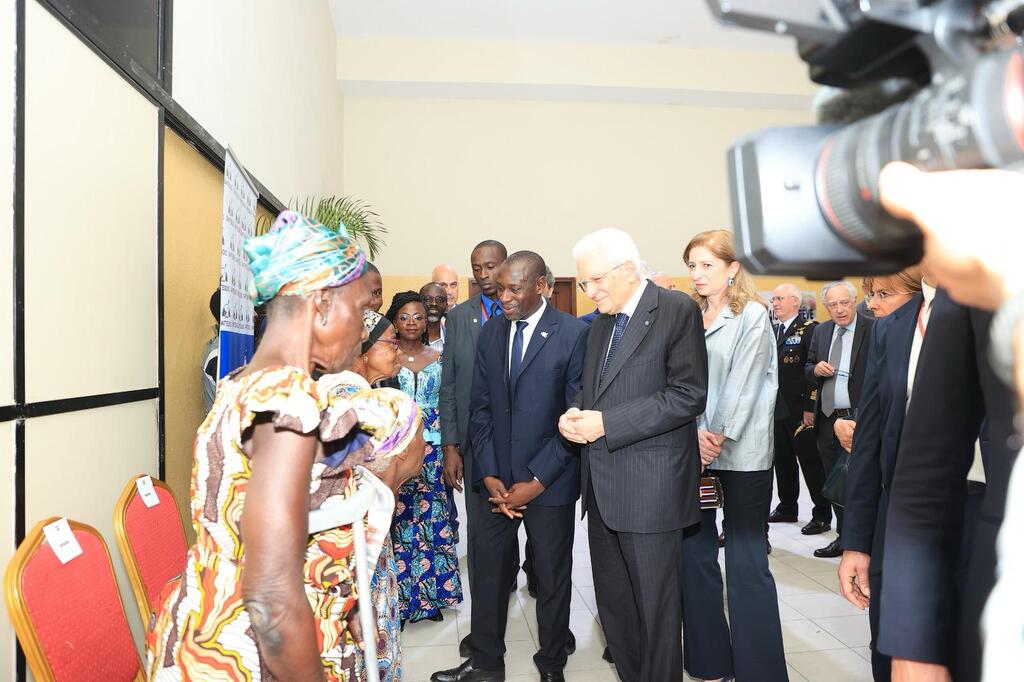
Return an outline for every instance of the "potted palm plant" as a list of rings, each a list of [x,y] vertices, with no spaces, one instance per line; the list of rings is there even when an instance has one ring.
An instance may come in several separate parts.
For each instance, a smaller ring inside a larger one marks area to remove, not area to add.
[[[342,224],[350,236],[363,244],[371,260],[375,260],[385,245],[384,236],[388,231],[381,221],[377,213],[365,202],[350,196],[309,197],[301,202],[294,200],[288,203],[290,208],[332,229],[338,229]],[[255,234],[264,234],[270,227],[272,220],[264,218],[257,221]]]

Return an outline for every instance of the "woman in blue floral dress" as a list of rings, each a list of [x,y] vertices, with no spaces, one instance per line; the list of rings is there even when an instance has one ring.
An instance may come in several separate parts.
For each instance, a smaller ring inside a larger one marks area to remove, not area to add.
[[[441,454],[438,404],[441,375],[440,354],[426,343],[426,310],[419,293],[409,291],[396,294],[387,315],[398,331],[400,371],[397,378],[402,391],[413,396],[422,411],[427,453],[419,476],[404,484],[399,491],[391,535],[397,566],[402,623],[426,619],[443,620],[442,609],[456,605],[463,599],[454,535],[450,522],[448,497],[442,477],[443,461]]]

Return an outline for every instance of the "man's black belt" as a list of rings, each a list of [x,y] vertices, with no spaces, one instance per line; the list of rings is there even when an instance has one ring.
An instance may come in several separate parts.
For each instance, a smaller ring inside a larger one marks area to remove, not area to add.
[[[850,409],[844,408],[842,409],[835,409],[832,416],[836,418],[849,419],[853,419],[855,415],[855,409]]]

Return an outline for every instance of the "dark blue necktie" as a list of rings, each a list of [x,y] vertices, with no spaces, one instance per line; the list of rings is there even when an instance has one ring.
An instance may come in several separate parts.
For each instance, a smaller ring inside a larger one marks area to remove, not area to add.
[[[513,340],[510,362],[510,388],[514,390],[521,365],[523,354],[524,328],[529,324],[524,320],[520,320],[516,322],[516,331]]]
[[[616,315],[615,326],[611,342],[600,377],[599,385],[603,382],[616,351],[621,338],[629,320],[629,315],[622,313]]]

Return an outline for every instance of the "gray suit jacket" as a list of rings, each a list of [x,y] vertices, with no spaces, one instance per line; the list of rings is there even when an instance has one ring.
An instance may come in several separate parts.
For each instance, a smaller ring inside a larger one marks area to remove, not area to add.
[[[700,521],[697,493],[700,466],[695,422],[705,409],[708,373],[702,316],[695,302],[683,293],[662,289],[649,282],[636,310],[624,332],[603,383],[598,384],[614,326],[614,315],[601,315],[594,320],[588,341],[580,395],[574,403],[582,409],[601,410],[606,435],[584,448],[582,463],[583,514],[590,504],[588,480],[605,525],[616,531],[639,533],[665,532],[679,529]]]
[[[481,299],[479,293],[452,309],[447,315],[445,345],[442,355],[442,377],[439,392],[439,408],[442,445],[459,444],[461,453],[468,464],[471,458],[466,458],[470,449],[468,430],[470,415],[470,397],[474,373],[477,341],[480,335]],[[467,472],[466,481],[471,480]]]
[[[775,339],[765,306],[751,300],[739,315],[726,306],[705,332],[709,364],[709,384],[706,413],[699,419],[699,428],[714,433],[723,433],[726,437],[720,456],[710,465],[710,469],[738,471],[763,471],[772,467],[774,452],[774,419],[777,390],[778,357]]]

